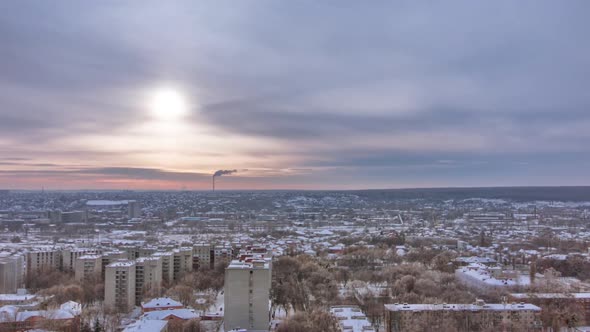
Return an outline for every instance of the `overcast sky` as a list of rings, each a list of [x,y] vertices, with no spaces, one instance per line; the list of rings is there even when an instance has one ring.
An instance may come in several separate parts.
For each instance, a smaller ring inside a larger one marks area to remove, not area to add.
[[[217,179],[219,189],[323,189],[535,185],[590,185],[590,26],[588,1],[262,1],[15,1],[0,1],[0,188],[45,189],[209,189],[212,173],[219,169],[238,169],[237,173]],[[162,88],[179,94],[189,111],[174,120],[154,116],[151,103]]]

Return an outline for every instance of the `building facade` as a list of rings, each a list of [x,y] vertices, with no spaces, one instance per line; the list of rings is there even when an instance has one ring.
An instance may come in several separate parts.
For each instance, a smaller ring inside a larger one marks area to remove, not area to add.
[[[224,295],[225,305],[224,322],[226,330],[242,328],[251,331],[267,331],[269,328],[270,317],[269,316],[269,305],[271,278],[271,270],[268,262],[264,260],[255,260],[241,261],[235,260],[226,268],[225,275],[225,291]]]
[[[477,300],[475,304],[397,304],[385,305],[385,325],[388,332],[426,329],[443,331],[448,330],[470,331],[482,329],[512,330],[519,331],[535,331],[541,329],[540,317],[541,308],[532,304],[518,303],[487,304],[481,300]]]
[[[17,292],[17,289],[22,288],[24,280],[23,275],[24,263],[24,259],[22,255],[14,254],[9,254],[0,256],[0,293],[5,294],[13,294]]]
[[[123,312],[128,312],[132,310],[135,305],[135,293],[136,287],[135,283],[136,275],[136,263],[131,261],[126,261],[124,262],[117,262],[107,265],[105,273],[105,298],[104,302],[107,307]]]
[[[83,255],[85,256],[78,257],[74,265],[75,279],[79,281],[85,281],[94,280],[102,275],[102,256],[98,255]]]
[[[162,279],[162,261],[161,257],[156,256],[154,257],[146,257],[138,258],[136,261],[135,288],[136,286],[135,295],[135,303],[138,307],[142,303],[145,292],[150,291],[154,291],[158,294],[161,287]]]

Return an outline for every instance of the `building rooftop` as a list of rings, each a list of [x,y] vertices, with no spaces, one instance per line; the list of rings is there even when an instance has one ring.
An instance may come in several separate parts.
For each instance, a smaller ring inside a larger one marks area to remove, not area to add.
[[[125,328],[122,332],[159,332],[164,331],[167,325],[168,321],[162,320],[138,320]]]
[[[106,268],[111,267],[130,267],[135,265],[135,262],[133,261],[117,261],[119,262],[114,262],[106,266],[108,267]]]
[[[369,321],[365,315],[358,306],[334,306],[330,309],[330,313],[335,316],[338,320],[340,325],[343,332],[373,332],[375,331]]]
[[[524,303],[503,303],[489,304],[485,303],[477,304],[386,304],[385,306],[386,310],[391,311],[443,311],[441,310],[450,311],[479,311],[483,310],[490,311],[541,311],[541,308],[532,304]]]
[[[77,259],[91,259],[95,260],[100,258],[103,256],[99,255],[85,255],[81,256]]]
[[[527,299],[542,298],[549,299],[556,298],[565,299],[569,298],[576,299],[590,299],[590,293],[586,292],[580,293],[513,293],[509,295],[512,297],[518,299]]]
[[[163,320],[170,316],[175,316],[181,319],[187,320],[192,319],[198,318],[200,316],[192,309],[169,309],[167,310],[160,310],[152,311],[145,313],[142,317],[148,320]]]
[[[254,260],[247,262],[245,261],[233,260],[226,269],[269,269],[269,263],[265,260]]]
[[[182,303],[181,303],[170,298],[162,297],[164,298],[155,298],[147,302],[142,304],[142,307],[145,308],[154,309],[158,308],[177,307],[183,307]]]

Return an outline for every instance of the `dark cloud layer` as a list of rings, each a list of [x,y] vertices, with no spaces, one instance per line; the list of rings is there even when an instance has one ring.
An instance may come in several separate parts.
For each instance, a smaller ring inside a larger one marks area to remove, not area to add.
[[[311,170],[267,179],[266,185],[306,185],[334,187],[346,180],[349,187],[433,185],[554,184],[580,184],[586,184],[590,141],[590,93],[590,44],[587,40],[589,3],[584,0],[563,2],[542,1],[444,2],[265,1],[245,2],[144,1],[140,2],[103,1],[83,4],[77,1],[42,2],[25,0],[0,2],[0,170],[7,180],[10,173],[17,183],[23,174],[113,177],[153,181],[185,181],[201,175],[164,170],[146,161],[144,167],[115,166],[121,151],[61,147],[64,141],[74,141],[85,135],[115,135],[146,119],[136,100],[143,88],[162,82],[177,82],[196,103],[189,125],[208,124],[222,134],[266,140],[273,149],[243,147],[243,155],[289,160],[274,168]],[[91,166],[72,170],[65,167],[78,156]],[[220,165],[213,167],[249,167],[253,165]],[[104,161],[111,152],[113,162]],[[130,145],[129,154],[139,148]]]

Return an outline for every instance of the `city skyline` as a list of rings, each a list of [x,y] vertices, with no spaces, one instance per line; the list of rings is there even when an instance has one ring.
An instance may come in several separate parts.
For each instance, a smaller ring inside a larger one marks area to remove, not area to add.
[[[238,171],[217,179],[217,189],[344,189],[444,187],[588,185],[590,96],[585,90],[590,82],[590,46],[584,37],[590,26],[585,15],[590,6],[587,2],[511,1],[438,3],[340,2],[225,2],[161,1],[80,3],[75,1],[46,2],[23,1],[0,3],[0,188],[5,189],[210,189],[213,172],[226,169]]]

